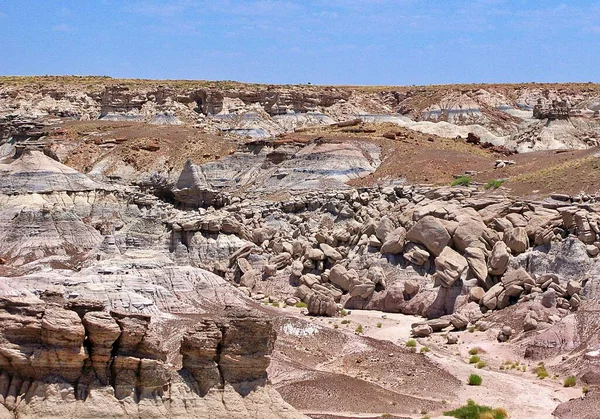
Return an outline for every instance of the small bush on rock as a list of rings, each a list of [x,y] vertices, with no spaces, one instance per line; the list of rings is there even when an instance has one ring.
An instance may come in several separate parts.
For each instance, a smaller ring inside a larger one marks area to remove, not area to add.
[[[307,304],[301,301],[298,301],[295,305],[295,307],[300,308],[307,308]]]

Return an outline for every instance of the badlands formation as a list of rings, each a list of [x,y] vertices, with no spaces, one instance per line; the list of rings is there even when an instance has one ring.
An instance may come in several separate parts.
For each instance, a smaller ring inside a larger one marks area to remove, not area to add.
[[[196,417],[207,418],[437,418],[472,401],[506,410],[511,418],[597,418],[600,405],[600,195],[599,190],[600,86],[591,84],[376,87],[272,86],[222,82],[120,80],[88,77],[3,77],[0,88],[0,418]],[[481,386],[467,384],[472,373],[482,378]]]

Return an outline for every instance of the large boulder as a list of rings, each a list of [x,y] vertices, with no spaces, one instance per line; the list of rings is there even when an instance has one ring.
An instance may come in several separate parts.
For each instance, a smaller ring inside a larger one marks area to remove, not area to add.
[[[488,262],[489,273],[493,275],[502,275],[506,271],[508,264],[510,256],[507,245],[503,241],[499,241],[495,243],[495,244],[490,255]]]
[[[451,243],[452,238],[440,220],[432,216],[425,216],[412,226],[408,231],[406,236],[407,240],[424,245],[430,252],[437,256],[441,254],[443,249]]]
[[[468,247],[465,251],[464,256],[466,259],[470,269],[472,273],[481,283],[485,283],[486,279],[488,275],[488,269],[486,263],[486,256],[485,252],[482,248],[478,247]]]
[[[436,272],[435,277],[441,281],[444,286],[451,287],[461,276],[468,266],[467,260],[461,255],[450,247],[446,247],[435,260]]]
[[[350,288],[351,280],[349,272],[343,265],[338,264],[333,267],[330,272],[329,277],[329,281],[345,291],[348,291]]]
[[[389,233],[391,233],[395,228],[394,224],[389,218],[384,216],[381,219],[377,225],[375,232],[376,237],[382,242],[385,242]]]
[[[397,254],[401,253],[405,246],[406,238],[407,233],[404,227],[398,227],[386,235],[386,238],[382,245],[380,250],[382,254]]]
[[[454,244],[459,251],[464,251],[469,247],[485,247],[484,243],[480,239],[486,227],[484,223],[479,219],[468,217],[466,217],[460,221],[453,235]]]
[[[313,293],[308,299],[307,307],[309,314],[321,316],[335,316],[337,310],[337,306],[335,302],[331,297],[323,295],[319,293]]]
[[[505,231],[503,239],[506,244],[511,250],[513,254],[517,254],[525,252],[529,246],[529,241],[525,227],[515,227]]]

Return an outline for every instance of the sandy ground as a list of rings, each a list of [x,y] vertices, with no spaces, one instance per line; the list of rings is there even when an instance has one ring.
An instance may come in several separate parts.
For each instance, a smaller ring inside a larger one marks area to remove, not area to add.
[[[455,377],[459,383],[455,389],[455,397],[447,398],[448,392],[441,401],[434,387],[429,394],[415,389],[415,396],[424,403],[428,400],[442,402],[435,407],[411,409],[410,413],[390,411],[389,406],[382,406],[380,414],[395,414],[399,417],[422,418],[425,414],[432,418],[443,418],[443,412],[464,405],[469,398],[480,404],[505,408],[513,419],[551,419],[553,410],[561,403],[582,396],[581,385],[567,389],[562,386],[564,377],[553,377],[554,373],[549,369],[550,377],[540,381],[534,373],[535,364],[526,360],[508,343],[499,343],[495,338],[496,332],[492,330],[485,332],[457,332],[460,343],[448,346],[444,334],[439,333],[423,339],[418,339],[417,352],[425,345],[430,351],[423,355],[436,366]],[[393,343],[392,347],[406,352],[405,344],[410,338],[410,327],[412,323],[424,320],[419,317],[374,311],[360,310],[351,311],[347,316],[333,319],[303,316],[297,308],[278,309],[278,313],[300,317],[321,329],[346,336],[347,341],[340,346],[339,359],[329,358],[323,362],[314,364],[316,370],[335,373],[337,377],[344,374],[352,379],[353,387],[360,383],[354,379],[360,379],[370,386],[374,384],[383,389],[413,397],[409,387],[395,387],[389,378],[374,366],[371,374],[362,372],[358,373],[353,364],[356,354],[368,347],[361,342],[362,338],[355,332],[358,325],[362,326],[363,336],[383,343]],[[365,411],[336,409],[323,405],[308,409],[304,402],[299,402],[301,411],[313,417],[376,417],[372,409]],[[478,348],[478,355],[487,365],[480,369],[469,363],[469,351],[473,348]],[[318,392],[321,387],[326,388],[328,384],[321,381],[329,379],[324,375],[306,387],[296,390],[310,392],[311,384]],[[483,378],[482,386],[466,386],[468,376],[475,372]],[[507,362],[514,364],[519,361],[519,368],[500,370],[500,366]],[[285,376],[288,382],[294,381],[294,374]],[[372,390],[364,390],[367,397],[371,394]],[[406,359],[397,358],[398,362],[406,362]],[[526,371],[521,370],[525,364]],[[332,388],[337,385],[332,382]]]

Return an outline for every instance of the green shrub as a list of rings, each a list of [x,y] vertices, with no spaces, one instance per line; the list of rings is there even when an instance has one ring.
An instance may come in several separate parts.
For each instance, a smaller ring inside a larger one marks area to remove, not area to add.
[[[563,384],[564,387],[573,387],[577,384],[576,383],[577,380],[575,376],[569,376],[565,378]]]
[[[409,347],[416,347],[417,345],[417,344],[416,340],[412,339],[410,339],[406,342],[406,346]]]
[[[543,379],[548,377],[549,375],[543,363],[540,363],[535,369],[535,373],[538,377],[539,379]]]
[[[476,368],[481,369],[485,367],[486,367],[486,362],[482,361],[479,361],[478,363],[477,361]]]
[[[359,334],[363,334],[363,326],[360,324],[356,327],[355,332],[355,333]]]
[[[456,178],[451,184],[451,186],[468,186],[471,184],[472,180],[470,176],[463,176]]]
[[[469,350],[468,354],[471,355],[477,355],[479,351],[478,348],[473,348]]]
[[[352,322],[349,320],[345,319],[341,321],[341,324],[348,324]]]
[[[298,301],[295,305],[295,307],[300,308],[307,308],[307,304],[301,301]]]
[[[279,302],[273,302],[272,305],[274,307],[279,308],[280,306]]]
[[[474,355],[470,357],[469,362],[471,364],[475,364],[479,362],[480,362],[480,357],[476,355]]]
[[[444,415],[454,417],[460,419],[504,419],[508,417],[506,410],[502,408],[493,408],[476,404],[474,401],[469,399],[467,405],[451,411],[444,412]]]
[[[485,184],[484,187],[486,189],[496,189],[500,187],[505,181],[506,180],[491,180]]]
[[[426,346],[424,346],[420,348],[420,353],[426,353],[430,351],[430,349]]]
[[[343,316],[347,316],[349,313],[347,310],[343,309],[341,311],[341,315]]]
[[[589,391],[588,387],[587,386],[583,386],[585,387],[582,387],[582,392],[583,394],[587,394]]]
[[[480,386],[482,383],[482,379],[479,375],[475,374],[471,374],[469,377],[468,381],[468,385],[475,386]]]
[[[382,328],[382,323],[380,322],[377,323],[377,328]]]
[[[476,329],[475,326],[471,326],[468,328],[468,332],[470,333],[474,333]]]

